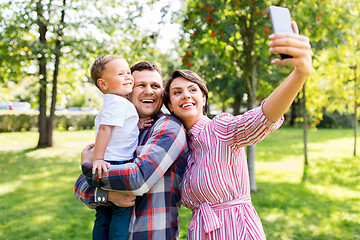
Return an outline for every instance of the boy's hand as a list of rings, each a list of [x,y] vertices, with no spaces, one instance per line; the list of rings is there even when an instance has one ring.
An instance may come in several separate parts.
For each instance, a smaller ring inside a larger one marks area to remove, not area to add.
[[[146,128],[151,127],[151,124],[153,121],[154,120],[149,117],[145,117],[147,118],[139,118],[138,126],[139,130],[142,130]]]
[[[93,164],[92,173],[93,174],[95,174],[97,170],[99,178],[103,177],[102,176],[103,171],[106,176],[107,172],[107,168],[108,170],[111,166],[111,164],[103,160],[94,160]]]

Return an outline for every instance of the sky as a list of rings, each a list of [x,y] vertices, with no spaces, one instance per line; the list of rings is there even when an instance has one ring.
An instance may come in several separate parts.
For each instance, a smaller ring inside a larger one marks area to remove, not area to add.
[[[157,30],[160,29],[159,38],[158,36],[157,45],[162,53],[165,53],[174,48],[172,41],[179,38],[180,26],[179,24],[170,24],[171,13],[166,15],[165,19],[167,23],[159,25],[158,23],[161,19],[161,13],[160,11],[163,6],[169,5],[170,9],[169,13],[170,12],[178,12],[181,8],[183,3],[179,0],[161,0],[155,4],[151,8],[147,7],[143,13],[143,17],[137,21],[144,30],[149,29],[154,29],[155,26]]]

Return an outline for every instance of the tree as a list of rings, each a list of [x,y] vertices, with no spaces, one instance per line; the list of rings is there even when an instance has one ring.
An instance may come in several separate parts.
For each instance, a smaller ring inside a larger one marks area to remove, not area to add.
[[[130,61],[149,57],[144,52],[157,38],[140,33],[134,21],[141,13],[144,4],[153,4],[154,0],[146,2],[136,1],[130,2],[117,2],[105,0],[96,1],[93,5],[86,1],[46,0],[25,0],[21,1],[1,3],[2,14],[0,18],[2,40],[0,44],[0,64],[0,83],[6,85],[10,81],[21,82],[24,76],[38,76],[39,98],[39,138],[38,147],[47,147],[53,144],[52,134],[53,130],[55,109],[57,99],[59,76],[63,83],[69,83],[75,79],[71,73],[78,71],[83,71],[76,80],[83,78],[85,74],[83,69],[88,69],[91,62],[100,55],[116,53],[121,54]],[[48,96],[51,91],[50,107]],[[68,75],[69,79],[61,78]],[[48,77],[52,75],[51,81]]]
[[[296,16],[308,16],[299,23],[300,31],[305,35],[310,36],[312,48],[314,53],[313,58],[313,62],[314,70],[302,92],[303,117],[304,143],[304,174],[303,179],[306,179],[306,170],[308,165],[307,146],[308,114],[310,125],[315,125],[322,117],[322,113],[325,109],[334,107],[342,112],[348,101],[346,99],[353,94],[348,89],[347,84],[344,80],[344,72],[348,72],[348,68],[344,70],[343,64],[349,66],[359,54],[349,54],[350,50],[354,53],[359,51],[358,45],[359,37],[357,33],[359,29],[358,17],[359,13],[359,1],[352,2],[348,1],[300,1],[292,11]],[[333,104],[336,102],[341,102],[341,104]]]
[[[234,114],[238,114],[241,101],[245,98],[248,109],[256,107],[263,98],[268,95],[291,70],[287,67],[274,67],[269,64],[272,57],[268,48],[268,35],[272,32],[268,12],[269,1],[259,0],[242,1],[236,0],[204,0],[198,1],[188,0],[184,15],[183,24],[184,33],[183,38],[184,45],[183,58],[183,66],[199,72],[207,82],[212,94],[222,95],[227,94],[233,99]],[[311,0],[303,1],[292,0],[286,1],[280,0],[272,4],[289,8],[292,14],[293,19],[297,20],[301,33],[311,37],[311,43],[315,54],[321,53],[325,47],[343,44],[345,40],[338,36],[344,36],[344,30],[352,29],[348,27],[353,22],[347,14],[353,5],[345,1],[336,2],[332,1],[315,1]],[[249,170],[251,190],[256,190],[256,185],[254,169],[255,157],[255,145],[247,147],[247,155]],[[315,101],[313,97],[308,97],[307,102]]]
[[[225,97],[231,97],[234,99],[233,104],[234,114],[239,114],[240,106],[243,100],[248,109],[255,108],[266,94],[270,93],[272,85],[276,85],[279,77],[270,75],[274,67],[269,65],[270,52],[266,50],[270,28],[269,17],[267,9],[268,6],[266,1],[238,1],[204,0],[202,1],[188,1],[187,10],[184,21],[184,36],[188,42],[186,53],[191,52],[183,58],[184,65],[195,69],[205,78],[208,83],[209,89],[215,94],[219,94]],[[247,147],[247,155],[250,179],[250,186],[252,190],[256,190],[255,171],[255,145]],[[263,94],[258,94],[260,88]],[[283,75],[285,71],[279,70]]]

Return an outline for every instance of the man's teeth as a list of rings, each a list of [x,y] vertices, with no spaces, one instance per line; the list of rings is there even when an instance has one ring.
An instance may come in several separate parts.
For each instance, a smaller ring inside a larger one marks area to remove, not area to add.
[[[155,101],[153,100],[142,100],[142,102],[147,103],[153,103]]]

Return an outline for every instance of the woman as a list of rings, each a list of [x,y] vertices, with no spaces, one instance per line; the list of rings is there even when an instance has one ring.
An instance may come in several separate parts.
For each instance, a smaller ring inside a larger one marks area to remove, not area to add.
[[[284,81],[260,106],[236,117],[229,114],[219,114],[211,120],[206,116],[208,93],[204,81],[196,74],[188,70],[178,70],[173,72],[165,87],[164,102],[172,114],[178,117],[183,123],[188,132],[191,151],[186,172],[182,184],[182,204],[193,211],[193,216],[188,228],[188,239],[221,239],[225,240],[238,239],[266,239],[261,222],[251,203],[248,171],[244,147],[259,142],[268,134],[279,127],[283,121],[283,115],[289,107],[312,70],[309,39],[299,35],[296,23],[292,22],[295,34],[284,33],[271,35],[269,44],[271,52],[291,55],[293,58],[284,60],[276,59],[272,61],[273,64],[294,66],[294,70]]]

